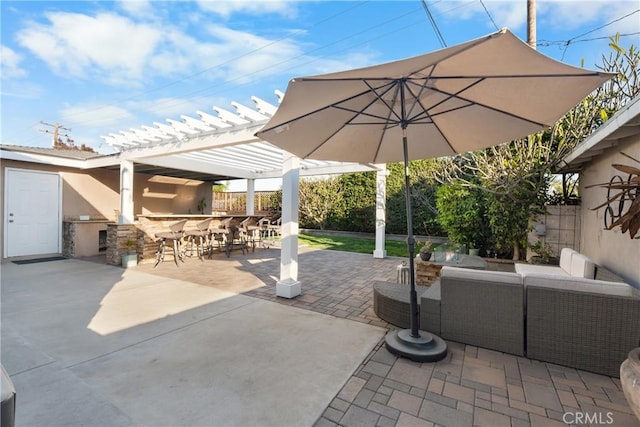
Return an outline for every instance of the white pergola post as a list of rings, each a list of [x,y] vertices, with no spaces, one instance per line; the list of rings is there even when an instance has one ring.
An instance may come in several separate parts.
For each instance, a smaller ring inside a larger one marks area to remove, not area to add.
[[[380,164],[376,176],[376,197],[375,240],[375,249],[373,253],[373,258],[386,258],[385,240],[386,218],[386,179],[388,172],[386,168],[386,164]]]
[[[255,179],[247,179],[246,205],[246,215],[255,215]]]
[[[293,298],[301,294],[301,284],[298,280],[298,207],[299,173],[300,159],[297,157],[285,152],[283,164],[282,205],[282,215],[281,230],[282,236],[281,247],[280,279],[276,285],[276,295],[285,298]]]
[[[120,214],[118,218],[118,224],[133,224],[134,222],[133,185],[134,181],[134,166],[133,161],[127,160],[121,160],[120,165]]]

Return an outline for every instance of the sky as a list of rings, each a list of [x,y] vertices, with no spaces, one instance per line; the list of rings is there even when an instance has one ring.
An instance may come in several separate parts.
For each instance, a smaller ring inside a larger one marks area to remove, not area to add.
[[[253,108],[252,95],[277,105],[276,89],[284,92],[290,78],[361,67],[422,54],[480,37],[506,27],[526,41],[526,0],[426,0],[429,15],[420,1],[171,1],[12,1],[0,0],[1,117],[0,143],[50,148],[52,127],[42,123],[60,124],[76,145],[85,144],[104,154],[114,151],[100,136],[141,127],[186,115],[197,118],[197,109],[215,115],[213,105],[232,111],[231,100]],[[640,6],[638,0],[536,0],[537,51],[568,64],[594,69],[610,54],[609,37],[620,32],[622,47],[640,46]]]

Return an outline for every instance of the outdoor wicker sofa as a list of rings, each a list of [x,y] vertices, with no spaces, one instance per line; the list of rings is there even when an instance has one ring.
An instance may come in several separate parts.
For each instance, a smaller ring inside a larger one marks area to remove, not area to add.
[[[640,291],[623,282],[613,282],[568,275],[551,274],[547,272],[511,273],[460,269],[446,266],[441,273],[440,329],[443,338],[539,360],[616,377],[619,375],[619,367],[633,348],[640,346]],[[427,318],[430,313],[422,313],[422,318]],[[582,259],[578,258],[578,262],[584,264]],[[430,310],[426,304],[423,309]],[[422,325],[428,331],[428,325]]]
[[[572,249],[562,251],[561,266],[516,265],[516,272],[502,272],[466,269],[446,266],[442,268],[440,279],[425,289],[418,289],[420,308],[420,329],[437,334],[445,339],[615,377],[619,377],[619,367],[633,348],[640,346],[640,291]],[[379,316],[400,327],[408,327],[408,312],[407,285],[375,283],[374,288],[374,309]],[[407,300],[395,304],[395,295]]]

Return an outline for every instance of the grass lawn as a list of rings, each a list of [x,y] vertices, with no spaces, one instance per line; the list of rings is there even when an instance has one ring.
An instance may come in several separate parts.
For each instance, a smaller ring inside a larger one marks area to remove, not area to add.
[[[304,234],[299,234],[299,243],[320,249],[334,250],[361,253],[372,254],[375,249],[375,239],[351,237],[335,236],[320,236]],[[386,240],[385,247],[388,256],[408,257],[408,252],[406,241]]]

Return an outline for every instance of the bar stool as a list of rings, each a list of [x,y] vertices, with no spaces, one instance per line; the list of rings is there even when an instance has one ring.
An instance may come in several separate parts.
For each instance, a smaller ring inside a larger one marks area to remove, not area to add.
[[[225,228],[218,227],[214,227],[209,230],[210,234],[210,238],[208,247],[209,253],[209,257],[211,260],[214,251],[214,247],[220,250],[226,249],[227,236],[229,232],[229,230]]]
[[[232,226],[228,228],[228,233],[225,235],[226,239],[226,253],[227,257],[230,257],[231,251],[236,248],[241,249],[244,255],[247,248],[246,230],[242,228],[236,226]]]
[[[158,246],[154,268],[161,262],[164,262],[165,251],[168,240],[172,242],[174,261],[177,267],[179,258],[182,262],[185,262],[181,253],[180,242],[184,234],[183,230],[187,220],[185,219],[173,223],[169,225],[169,231],[166,231],[155,233],[155,237],[158,239]]]
[[[195,245],[197,254],[201,261],[204,260],[203,256],[206,248],[210,246],[209,242],[210,234],[209,227],[212,220],[211,218],[196,224],[196,229],[190,230],[186,230],[184,234],[186,239],[186,242],[189,247],[189,257],[193,256],[194,243]]]
[[[275,221],[269,220],[271,219],[265,217],[258,221],[258,225],[260,229],[260,241],[265,249],[270,247],[270,246],[275,244],[276,239],[281,233],[281,218],[279,218]]]

